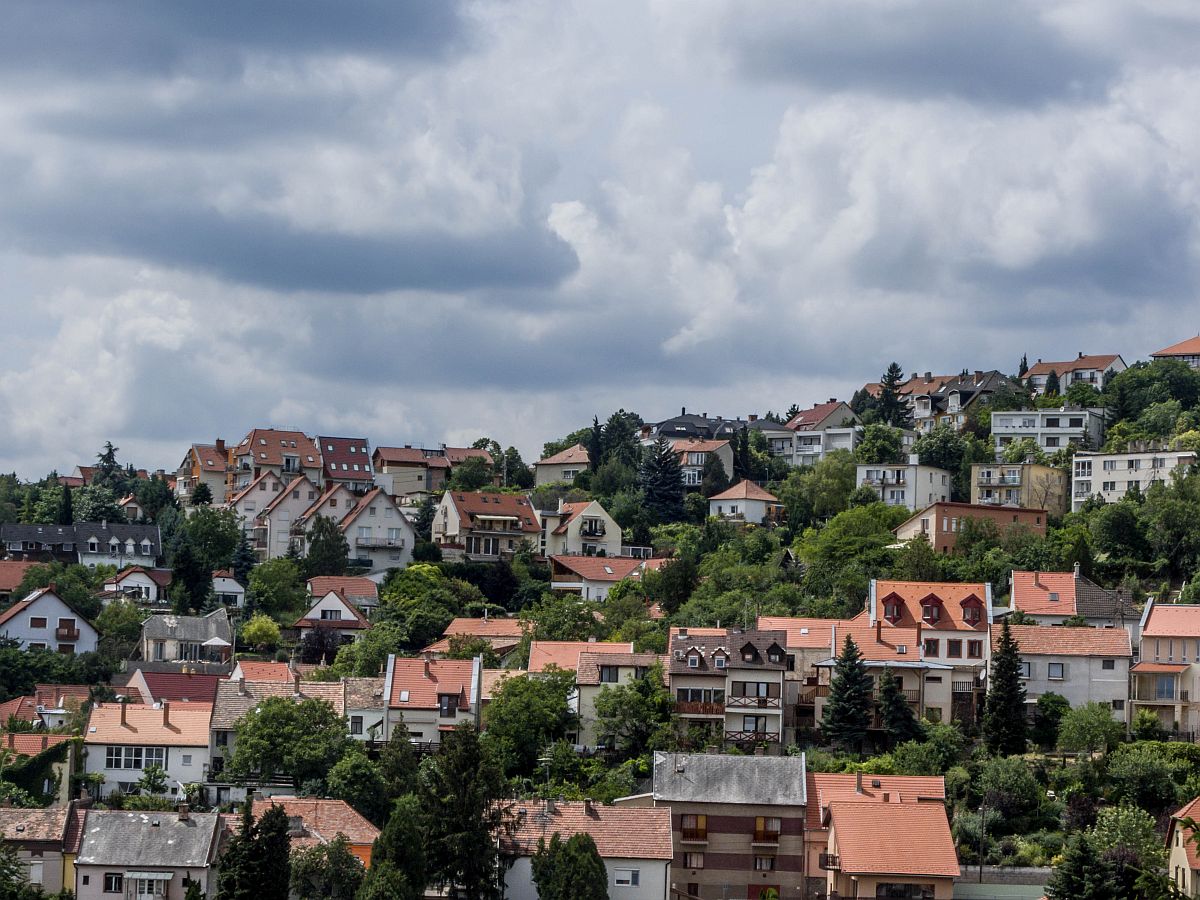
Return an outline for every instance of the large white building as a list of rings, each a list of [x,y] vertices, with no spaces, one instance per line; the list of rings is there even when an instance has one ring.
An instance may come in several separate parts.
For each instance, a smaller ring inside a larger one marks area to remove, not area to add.
[[[856,473],[856,487],[868,486],[877,492],[881,501],[889,505],[902,506],[912,511],[923,509],[936,502],[948,501],[951,495],[952,475],[947,470],[919,464],[918,456],[910,453],[907,463],[899,464],[872,463],[858,465]]]
[[[998,459],[1007,445],[1028,438],[1033,439],[1041,450],[1049,454],[1072,445],[1079,447],[1097,447],[1102,443],[1105,425],[1105,414],[1102,408],[1064,408],[993,412],[991,420],[991,428]]]
[[[1097,496],[1108,502],[1118,502],[1135,485],[1143,493],[1154,483],[1167,481],[1175,469],[1191,465],[1197,459],[1194,451],[1158,450],[1121,453],[1082,452],[1075,454],[1072,472],[1072,511],[1078,511],[1090,497]]]
[[[1066,698],[1073,708],[1098,701],[1108,708],[1115,720],[1125,723],[1132,651],[1129,635],[1123,628],[1047,627],[1035,625],[1011,625],[1010,631],[1018,646],[1021,658],[1021,674],[1026,690],[1026,702],[1032,707],[1043,694],[1054,693]],[[1002,631],[997,628],[992,628],[993,654]]]

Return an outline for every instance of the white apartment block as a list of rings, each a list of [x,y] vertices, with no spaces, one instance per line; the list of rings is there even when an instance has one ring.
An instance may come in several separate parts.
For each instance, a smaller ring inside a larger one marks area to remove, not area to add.
[[[1106,502],[1118,502],[1135,484],[1143,494],[1154,483],[1167,481],[1175,469],[1191,465],[1197,459],[1193,451],[1159,450],[1109,454],[1089,452],[1077,453],[1074,457],[1072,472],[1072,511],[1078,511],[1091,496],[1099,496]]]
[[[869,486],[877,492],[881,501],[889,505],[902,506],[914,512],[937,502],[950,500],[952,476],[949,471],[938,468],[920,465],[916,454],[910,454],[906,464],[858,464],[856,474],[856,487]]]
[[[834,427],[823,430],[796,432],[793,439],[793,452],[792,465],[797,466],[811,466],[824,459],[830,452],[840,449],[853,453],[862,439],[863,426]]]
[[[1098,447],[1102,443],[1105,425],[1104,409],[1086,408],[1070,409],[1065,407],[1060,409],[1043,409],[997,412],[992,413],[991,426],[997,458],[1001,456],[1004,448],[1010,443],[1031,437],[1044,452],[1052,454],[1073,444],[1077,447]]]

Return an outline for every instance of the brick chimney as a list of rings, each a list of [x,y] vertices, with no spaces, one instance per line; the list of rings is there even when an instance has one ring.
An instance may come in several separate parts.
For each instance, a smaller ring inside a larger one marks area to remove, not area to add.
[[[875,628],[876,633],[875,637],[877,643],[882,643],[882,619],[878,618],[876,619]]]
[[[863,792],[863,778],[862,773],[860,770],[856,775],[856,793],[861,795]]]
[[[124,700],[119,700],[120,710],[120,722],[123,727],[127,726],[126,703]]]
[[[226,450],[225,440],[219,437],[215,442],[215,449],[220,453],[224,454]]]
[[[177,808],[178,812],[178,821],[189,821],[189,805],[186,803],[180,803]]]
[[[165,700],[162,703],[163,725],[165,727],[170,727],[169,712],[169,702]]]
[[[298,673],[293,673],[292,681],[293,680],[294,693],[299,696],[301,692],[301,675]]]
[[[238,677],[238,693],[242,696],[246,696],[245,677]]]
[[[429,678],[431,677],[431,669],[432,653],[426,652],[423,657],[424,677]]]

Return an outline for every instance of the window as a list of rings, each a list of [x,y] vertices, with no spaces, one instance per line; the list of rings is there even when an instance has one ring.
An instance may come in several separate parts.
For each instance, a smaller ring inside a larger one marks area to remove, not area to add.
[[[936,657],[940,655],[940,639],[925,639],[924,644],[924,654],[928,657]]]
[[[350,731],[351,735],[361,735],[363,732],[363,718],[360,714],[359,716],[351,716],[350,721]]]
[[[972,604],[963,607],[963,617],[964,623],[973,626],[978,624],[981,620],[981,610],[979,606]]]
[[[940,606],[935,603],[922,604],[922,613],[924,621],[931,625],[937,623],[940,619]]]
[[[704,869],[704,854],[701,852],[689,852],[684,854],[684,860],[685,868],[694,869]]]
[[[688,656],[688,668],[699,668],[699,658],[697,654],[692,654]]]
[[[336,621],[342,619],[342,610],[338,609],[322,609],[320,612],[320,619],[324,621]]]
[[[139,898],[144,897],[160,897],[165,896],[165,891],[166,881],[157,879],[142,879],[140,878],[136,880],[136,891],[135,896]]]
[[[1020,676],[1027,679],[1032,677],[1031,674],[1031,663],[1028,661],[1022,660],[1020,664]]]
[[[727,665],[727,658],[723,654],[719,654],[714,657],[714,664],[716,669],[725,669]]]
[[[457,712],[457,707],[458,695],[439,695],[439,714],[441,718],[446,718],[455,716]]]
[[[754,841],[758,842],[778,842],[781,829],[781,820],[777,817],[766,817],[761,816],[756,817]]]
[[[756,856],[754,860],[756,871],[775,871],[775,857],[771,856]]]
[[[1060,662],[1056,663],[1052,662],[1048,664],[1048,678],[1052,680],[1062,680],[1064,677],[1064,664]]]
[[[31,617],[29,621],[29,627],[32,629],[45,629],[47,626],[47,621],[46,617]]]
[[[599,679],[601,683],[616,683],[618,679],[619,670],[618,666],[612,665],[601,665],[599,669]]]
[[[748,733],[763,734],[767,733],[767,720],[765,716],[756,716],[748,715],[743,717],[743,731]]]
[[[123,873],[104,873],[104,882],[103,893],[123,893]]]
[[[902,615],[901,606],[898,600],[885,602],[884,611],[885,618],[894,624],[900,619]]]
[[[948,639],[946,656],[949,658],[962,658],[962,641],[959,639]]]
[[[1103,659],[1102,662],[1102,670],[1115,670],[1115,659]]]
[[[192,754],[182,754],[182,766],[192,766]]]
[[[1125,707],[1125,701],[1122,699],[1114,699],[1112,702],[1112,709],[1115,711],[1123,711]]]
[[[681,829],[682,839],[686,841],[698,841],[707,840],[707,816],[700,814],[683,814],[681,818]]]
[[[983,655],[983,642],[980,640],[971,640],[967,642],[968,652],[968,658],[977,659],[981,659]]]
[[[617,886],[639,886],[640,882],[640,870],[636,869],[625,869],[619,868],[614,870],[614,884]]]

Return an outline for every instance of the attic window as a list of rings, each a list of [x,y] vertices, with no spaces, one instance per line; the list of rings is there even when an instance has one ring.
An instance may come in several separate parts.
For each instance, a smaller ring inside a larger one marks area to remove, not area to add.
[[[264,452],[260,452],[260,459],[266,460],[266,453]]]
[[[409,690],[402,690],[400,693],[399,702],[409,702]]]
[[[610,575],[614,574],[613,570],[609,565],[608,567],[607,565],[603,567],[606,574]]]
[[[719,654],[714,657],[714,664],[716,669],[725,669],[727,666],[727,658],[723,654]]]
[[[261,438],[260,437],[259,442],[261,446],[265,446],[266,442],[265,438]]]
[[[333,450],[333,446],[331,445],[327,445],[327,452],[332,452]]]
[[[306,458],[307,461],[311,463],[315,461],[313,456],[309,455]]]
[[[700,664],[699,656],[695,654],[690,654],[687,659],[687,664],[689,668],[699,668],[699,662]]]
[[[890,623],[895,624],[899,622],[902,616],[902,607],[898,600],[892,599],[885,601],[884,609],[884,616]]]
[[[898,655],[903,655],[907,654],[907,646],[902,644],[896,646],[896,651]]]
[[[966,624],[973,625],[977,625],[981,620],[981,611],[979,606],[975,604],[970,604],[963,607],[963,619]]]
[[[1060,596],[1058,592],[1049,592],[1049,598],[1050,602],[1059,602]]]
[[[928,624],[934,624],[940,621],[941,613],[941,606],[935,602],[927,602],[922,604],[922,616],[924,621]]]

